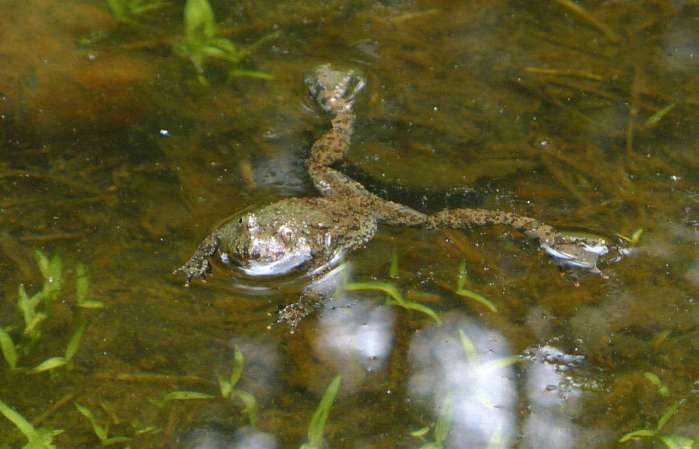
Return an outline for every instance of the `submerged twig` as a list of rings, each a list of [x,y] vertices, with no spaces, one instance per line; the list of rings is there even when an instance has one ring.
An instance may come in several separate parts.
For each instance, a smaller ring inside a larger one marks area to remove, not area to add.
[[[569,0],[554,0],[554,1],[570,11],[603,33],[608,40],[613,43],[618,43],[622,40],[617,33],[613,31],[610,27],[595,17],[581,6]]]
[[[75,393],[68,393],[52,405],[46,410],[42,414],[31,421],[32,425],[38,426],[44,421],[56,412],[65,405],[72,401],[76,395]]]
[[[124,373],[99,373],[95,376],[100,379],[115,380],[129,382],[141,382],[163,384],[169,384],[184,383],[202,385],[211,385],[211,382],[198,376],[189,375],[181,376],[164,374],[150,373],[136,373],[132,374]]]
[[[563,69],[558,69],[538,67],[533,67],[525,67],[524,71],[528,73],[556,76],[569,77],[583,78],[598,81],[604,80],[603,76],[590,72],[581,70]]]

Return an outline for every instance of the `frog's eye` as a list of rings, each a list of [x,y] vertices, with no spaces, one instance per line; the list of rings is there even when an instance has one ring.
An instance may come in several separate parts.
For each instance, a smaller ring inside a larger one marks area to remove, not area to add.
[[[239,224],[242,224],[243,222],[243,217],[240,217],[239,220]]]

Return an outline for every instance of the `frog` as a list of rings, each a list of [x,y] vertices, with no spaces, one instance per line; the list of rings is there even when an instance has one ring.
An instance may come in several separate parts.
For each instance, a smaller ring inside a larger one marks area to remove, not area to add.
[[[196,278],[205,279],[211,270],[211,262],[216,256],[224,265],[235,267],[250,276],[275,277],[298,271],[315,278],[326,272],[348,253],[367,244],[374,237],[379,224],[416,227],[434,230],[447,228],[464,229],[483,226],[504,225],[520,231],[530,238],[538,240],[540,248],[560,265],[596,271],[598,258],[605,253],[606,241],[595,236],[568,234],[536,219],[506,211],[471,208],[446,209],[429,214],[379,196],[335,168],[333,164],[343,159],[349,150],[356,120],[355,102],[367,86],[366,78],[357,70],[336,67],[328,63],[317,66],[305,74],[304,81],[310,97],[330,119],[330,126],[312,145],[306,163],[306,171],[320,196],[287,198],[240,214],[218,226],[202,241],[188,261],[174,272],[184,274],[186,287]],[[300,300],[280,309],[278,322],[287,322],[292,329],[326,300],[312,293],[312,289],[304,289]]]

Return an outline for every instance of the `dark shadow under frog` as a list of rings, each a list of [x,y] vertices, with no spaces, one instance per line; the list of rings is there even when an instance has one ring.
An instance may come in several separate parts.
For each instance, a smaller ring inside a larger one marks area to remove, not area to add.
[[[346,253],[367,243],[375,234],[378,223],[434,229],[447,228],[465,228],[490,225],[508,225],[539,241],[541,247],[559,264],[595,271],[598,257],[606,253],[605,240],[593,237],[564,234],[537,220],[503,211],[480,209],[448,209],[429,215],[398,203],[386,200],[368,191],[360,184],[330,166],[344,157],[350,146],[355,118],[353,107],[355,98],[365,87],[365,79],[353,70],[342,71],[325,64],[317,67],[306,75],[305,82],[311,96],[331,118],[331,128],[313,144],[307,163],[307,171],[321,197],[285,199],[240,216],[222,225],[205,238],[187,263],[175,271],[185,273],[187,286],[195,278],[204,278],[210,270],[210,258],[216,254],[224,264],[235,265],[251,276],[270,276],[281,275],[301,268],[313,276],[322,274]],[[286,306],[280,313],[279,319],[294,327],[323,301],[306,289],[299,302]]]

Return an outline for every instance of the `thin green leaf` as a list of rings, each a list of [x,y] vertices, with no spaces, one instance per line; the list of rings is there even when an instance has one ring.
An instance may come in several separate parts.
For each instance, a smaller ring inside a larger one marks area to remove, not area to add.
[[[47,317],[47,315],[43,313],[37,313],[31,317],[30,321],[26,323],[25,327],[24,334],[28,336],[33,337],[37,336],[38,331],[38,327]]]
[[[458,332],[459,333],[459,337],[461,345],[465,355],[466,361],[472,363],[476,361],[477,357],[477,351],[474,344],[472,342],[465,334],[460,328]]]
[[[693,443],[691,439],[678,435],[662,435],[658,437],[666,446],[669,449],[693,449]]]
[[[238,69],[234,69],[229,72],[229,78],[236,77],[243,77],[260,79],[267,80],[271,80],[275,79],[274,75],[269,74],[264,72],[250,70]]]
[[[619,440],[620,444],[626,442],[632,439],[639,438],[653,437],[657,434],[655,431],[647,429],[641,429],[626,434],[622,436]]]
[[[411,301],[406,301],[402,304],[397,304],[406,309],[410,310],[414,310],[422,313],[431,317],[437,324],[441,324],[441,320],[436,312],[435,312],[429,307],[419,303]]]
[[[335,398],[340,388],[342,380],[341,376],[337,375],[330,384],[326,390],[309,424],[308,431],[308,442],[311,447],[316,448],[322,448],[323,434],[326,422],[331,408]]]
[[[656,112],[647,119],[644,124],[648,127],[652,127],[657,125],[676,105],[676,103],[671,103]]]
[[[399,261],[397,252],[395,249],[392,251],[389,269],[389,277],[393,279],[397,279],[399,276]]]
[[[225,379],[221,376],[218,377],[219,388],[221,396],[225,399],[229,399],[230,398],[233,391],[233,388],[229,381]]]
[[[239,381],[242,375],[245,363],[245,359],[243,354],[240,350],[237,344],[234,349],[234,362],[232,371],[230,376],[230,380],[231,388],[234,389]]]
[[[86,267],[82,264],[78,264],[76,268],[76,299],[79,304],[87,300],[88,286],[89,282]]]
[[[72,335],[68,343],[65,353],[65,358],[66,362],[70,362],[77,352],[83,335],[85,331],[87,325],[87,321],[83,321],[75,330]]]
[[[86,309],[100,309],[105,307],[104,303],[100,301],[90,300],[86,300],[82,302],[77,304],[78,307]]]
[[[442,446],[448,435],[450,426],[451,418],[451,414],[452,400],[450,395],[447,395],[443,402],[435,427],[434,436],[435,434],[435,442],[441,446]]]
[[[86,407],[76,402],[75,405],[77,409],[82,415],[88,419],[95,434],[101,442],[102,442],[108,438],[108,430],[100,425],[97,420],[93,413]]]
[[[410,435],[416,438],[421,438],[425,436],[429,433],[430,429],[429,425],[424,427],[420,428],[410,432]]]
[[[66,365],[68,363],[64,357],[53,357],[46,360],[30,370],[31,373],[36,374],[47,371],[55,369]]]
[[[16,368],[18,358],[16,348],[14,343],[10,335],[0,326],[0,348],[2,352],[4,358],[11,370],[15,370]]]
[[[35,250],[35,258],[43,278],[47,281],[50,277],[51,273],[50,272],[50,262],[47,256],[40,250]]]
[[[214,36],[216,32],[215,18],[212,10],[207,0],[187,0],[184,12],[185,32],[187,38],[196,40],[203,38],[210,38]]]
[[[111,10],[112,14],[118,21],[126,17],[126,10],[122,0],[106,0],[109,8]]]
[[[457,295],[469,298],[483,305],[487,308],[493,312],[497,313],[497,308],[492,301],[481,295],[471,290],[467,289],[461,289],[454,291]]]
[[[2,401],[0,401],[0,413],[13,423],[22,434],[30,441],[37,439],[39,435],[33,425],[17,412]]]
[[[233,397],[239,399],[244,405],[243,409],[243,413],[248,416],[249,422],[252,427],[256,427],[257,421],[257,416],[258,406],[255,397],[251,394],[245,391],[241,390],[233,390]]]
[[[366,282],[354,282],[345,284],[344,289],[348,291],[356,291],[367,290],[380,291],[386,293],[396,302],[401,305],[405,304],[405,301],[402,295],[395,285],[388,283],[376,281],[368,281]]]
[[[101,440],[101,445],[104,446],[109,446],[115,444],[130,442],[131,438],[123,436],[118,436],[116,437],[112,437]]]
[[[466,269],[466,263],[464,259],[462,259],[459,265],[459,269],[457,275],[457,280],[456,291],[460,291],[464,289],[468,280],[468,275]]]
[[[658,421],[656,428],[656,432],[659,432],[667,423],[677,412],[682,405],[684,404],[684,400],[680,400],[675,403],[666,410]]]
[[[191,391],[174,391],[167,394],[163,397],[163,401],[167,402],[175,400],[192,400],[213,399],[215,396],[208,394],[199,392]]]

